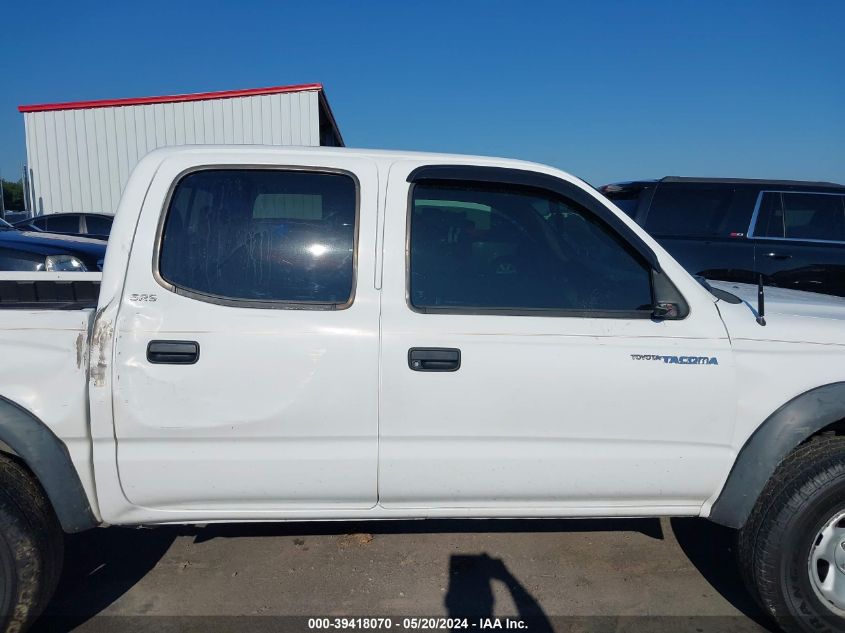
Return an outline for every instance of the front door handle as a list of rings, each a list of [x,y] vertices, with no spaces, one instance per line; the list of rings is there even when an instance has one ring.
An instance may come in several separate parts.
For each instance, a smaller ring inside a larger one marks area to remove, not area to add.
[[[769,252],[764,254],[768,258],[780,260],[791,259],[792,255],[784,253],[773,252]]]
[[[411,348],[408,352],[408,363],[410,368],[415,371],[440,372],[453,372],[459,370],[461,363],[461,354],[459,349],[451,348]]]
[[[174,364],[187,365],[197,363],[199,356],[199,343],[192,341],[153,340],[149,342],[146,355],[149,363],[156,364]]]

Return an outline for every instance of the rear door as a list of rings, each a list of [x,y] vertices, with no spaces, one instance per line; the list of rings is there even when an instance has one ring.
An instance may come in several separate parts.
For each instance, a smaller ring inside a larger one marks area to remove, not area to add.
[[[289,154],[234,153],[229,164],[220,167],[220,156],[197,153],[170,158],[161,165],[146,197],[135,238],[115,329],[115,355],[113,405],[120,486],[132,504],[167,510],[202,510],[206,517],[232,510],[247,518],[284,510],[366,508],[376,504],[378,344],[378,295],[372,284],[378,185],[376,167],[369,161],[340,156],[303,158],[304,164],[288,165]]]
[[[757,269],[762,273],[767,284],[788,288],[845,296],[845,194],[818,192],[764,191],[759,194],[752,231]]]
[[[754,244],[746,237],[754,207],[756,191],[741,184],[680,182],[664,182],[658,184],[648,211],[640,223],[653,236],[692,274],[720,280],[750,282],[754,280]]]

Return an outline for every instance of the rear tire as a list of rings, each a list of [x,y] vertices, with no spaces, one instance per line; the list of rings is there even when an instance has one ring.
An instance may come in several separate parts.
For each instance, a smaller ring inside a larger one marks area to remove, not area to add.
[[[63,554],[63,534],[54,512],[42,488],[20,461],[12,456],[0,454],[0,632],[23,631],[31,625],[47,605],[56,587],[61,570]]]
[[[751,593],[766,612],[773,617],[784,630],[822,633],[845,630],[845,437],[822,436],[799,447],[784,460],[772,477],[739,535],[738,554],[742,572]]]

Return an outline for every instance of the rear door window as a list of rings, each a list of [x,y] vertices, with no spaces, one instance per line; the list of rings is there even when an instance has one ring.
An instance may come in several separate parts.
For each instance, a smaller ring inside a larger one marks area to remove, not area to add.
[[[198,170],[183,177],[174,190],[164,226],[159,265],[162,278],[180,288],[204,297],[240,301],[310,304],[340,308],[351,304],[354,288],[354,257],[357,211],[357,183],[347,174],[265,169]]]
[[[761,193],[760,207],[754,229],[754,236],[785,239],[845,242],[845,195],[801,192],[768,192]]]
[[[652,235],[663,237],[681,236],[704,237],[743,237],[747,232],[754,206],[754,193],[749,190],[734,186],[691,183],[660,183],[657,188],[646,218],[645,227]]]

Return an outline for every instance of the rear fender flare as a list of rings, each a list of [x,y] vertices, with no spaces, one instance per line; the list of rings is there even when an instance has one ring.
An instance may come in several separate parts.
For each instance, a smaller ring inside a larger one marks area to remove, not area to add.
[[[7,398],[0,396],[0,441],[7,446],[25,463],[35,476],[47,495],[64,531],[69,533],[78,532],[97,526],[98,522],[93,513],[90,503],[66,446],[37,416]]]

